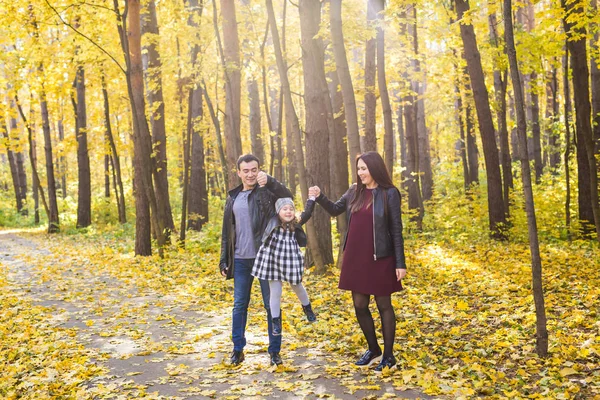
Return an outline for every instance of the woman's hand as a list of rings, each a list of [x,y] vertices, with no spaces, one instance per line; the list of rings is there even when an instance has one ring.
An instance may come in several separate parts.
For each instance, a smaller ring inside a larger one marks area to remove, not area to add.
[[[396,273],[397,281],[399,281],[405,277],[408,270],[399,268],[397,270],[396,268]]]

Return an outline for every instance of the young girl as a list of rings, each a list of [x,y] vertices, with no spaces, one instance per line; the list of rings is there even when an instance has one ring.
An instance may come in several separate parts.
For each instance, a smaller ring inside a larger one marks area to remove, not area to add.
[[[314,206],[314,197],[310,197],[306,204],[305,210],[297,222],[292,198],[279,198],[274,205],[276,214],[271,217],[262,238],[262,244],[258,251],[252,271],[252,276],[269,281],[270,295],[270,307],[272,319],[272,334],[278,336],[282,331],[282,324],[280,303],[282,291],[282,282],[288,282],[300,301],[309,323],[316,321],[316,317],[312,309],[307,292],[301,282],[304,269],[304,258],[300,248],[306,246],[306,235],[301,226],[310,219]]]

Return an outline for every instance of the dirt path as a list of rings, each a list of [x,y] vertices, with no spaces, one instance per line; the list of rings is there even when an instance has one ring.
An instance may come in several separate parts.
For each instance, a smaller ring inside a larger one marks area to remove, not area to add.
[[[286,367],[276,371],[268,363],[266,335],[259,327],[249,326],[247,334],[246,360],[240,368],[232,369],[223,363],[230,350],[230,308],[208,313],[197,302],[181,302],[178,296],[164,296],[147,289],[142,290],[131,284],[89,267],[83,243],[79,256],[55,256],[49,243],[41,244],[8,232],[0,232],[0,264],[7,267],[10,289],[19,295],[49,308],[56,325],[76,329],[76,339],[90,351],[95,362],[105,367],[109,373],[88,382],[89,395],[110,398],[132,398],[136,397],[182,399],[223,398],[279,398],[283,399],[318,398],[360,399],[365,398],[432,398],[418,392],[402,389],[400,372],[388,377],[378,376],[371,371],[355,369],[351,364],[321,350],[283,345],[282,355]],[[258,286],[253,295],[258,302]]]

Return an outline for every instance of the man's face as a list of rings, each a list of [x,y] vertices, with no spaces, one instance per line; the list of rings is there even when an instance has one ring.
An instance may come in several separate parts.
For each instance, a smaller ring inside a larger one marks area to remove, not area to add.
[[[257,183],[257,178],[259,171],[259,167],[258,162],[254,161],[248,162],[241,162],[237,173],[242,181],[244,189],[250,189],[254,187]]]

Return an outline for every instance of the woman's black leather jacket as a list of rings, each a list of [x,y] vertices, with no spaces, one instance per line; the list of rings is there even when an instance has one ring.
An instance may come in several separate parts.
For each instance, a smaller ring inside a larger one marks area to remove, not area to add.
[[[404,243],[402,233],[402,227],[400,201],[400,193],[396,187],[385,189],[378,187],[373,190],[373,206],[374,232],[373,255],[375,260],[389,256],[395,256],[396,260],[396,268],[406,269],[406,264],[404,250]],[[347,212],[348,227],[350,225],[352,214],[350,210],[350,205],[356,190],[356,184],[353,184],[339,200],[334,203],[330,200],[322,193],[316,200],[330,215],[335,216]],[[347,231],[344,240],[344,250],[347,237]]]

